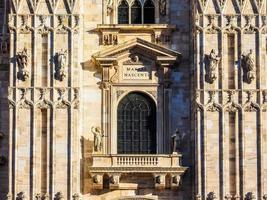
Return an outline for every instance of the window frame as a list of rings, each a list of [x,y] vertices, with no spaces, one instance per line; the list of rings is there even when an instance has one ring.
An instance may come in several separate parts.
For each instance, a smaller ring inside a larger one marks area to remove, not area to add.
[[[148,0],[125,0],[128,4],[128,24],[137,25],[147,25],[144,22],[144,6],[145,4]],[[141,23],[139,24],[132,24],[132,20],[131,16],[132,14],[131,10],[132,6],[133,5],[135,1],[138,1],[140,3],[141,7]],[[116,20],[117,24],[123,25],[122,23],[119,23],[119,7],[121,3],[124,0],[119,0],[121,1],[118,1],[118,3],[116,7],[117,17],[116,15]],[[154,23],[151,24],[156,24],[157,13],[156,11],[157,5],[155,1],[156,0],[151,0],[151,1],[154,5]],[[127,24],[123,24],[125,25]]]

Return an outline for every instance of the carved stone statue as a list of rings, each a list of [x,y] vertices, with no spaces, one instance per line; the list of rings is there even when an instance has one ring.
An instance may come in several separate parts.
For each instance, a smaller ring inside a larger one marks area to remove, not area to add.
[[[113,9],[113,0],[106,0],[107,4],[107,15],[110,15],[112,13]]]
[[[180,131],[178,130],[180,129],[176,129],[175,133],[172,135],[172,144],[171,142],[172,153],[173,153],[177,152],[177,148],[180,149],[181,147],[181,142],[183,137]]]
[[[163,17],[164,16],[167,14],[167,0],[159,0],[159,7],[160,13]]]
[[[104,136],[103,131],[99,128],[101,127],[92,127],[91,130],[94,135],[94,151],[96,151],[97,152],[102,150],[103,144],[102,139]]]
[[[58,80],[63,81],[66,76],[66,72],[65,70],[67,62],[67,50],[64,51],[62,48],[61,51],[57,53],[56,58],[56,66],[55,70],[56,70],[55,74],[55,78]]]
[[[19,70],[17,75],[20,80],[24,81],[28,79],[29,78],[29,74],[28,67],[29,57],[27,51],[26,47],[25,49],[24,47],[23,51],[19,52],[18,53],[16,57],[16,62],[17,60]]]
[[[252,53],[253,53],[251,49],[250,52],[246,55],[242,55],[241,66],[242,64],[243,74],[243,78],[244,82],[251,83],[255,78],[255,62],[253,58]]]
[[[205,56],[205,71],[206,69],[205,79],[208,83],[212,84],[217,78],[217,74],[216,71],[218,67],[218,64],[221,58],[217,55],[216,56],[215,51],[213,48],[210,53],[210,54]]]

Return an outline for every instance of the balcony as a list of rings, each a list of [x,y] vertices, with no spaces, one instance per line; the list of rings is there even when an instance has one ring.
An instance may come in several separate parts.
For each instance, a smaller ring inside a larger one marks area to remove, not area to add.
[[[171,188],[176,188],[179,186],[180,178],[187,168],[180,165],[181,161],[181,154],[172,154],[170,155],[92,155],[92,166],[89,166],[89,172],[93,180],[93,187],[96,189],[103,189],[103,178],[104,174],[109,176],[109,189],[118,189],[122,188],[126,185],[120,184],[120,176],[123,174],[152,174],[154,179],[155,188],[161,189],[165,188],[166,184],[165,177],[171,177]]]

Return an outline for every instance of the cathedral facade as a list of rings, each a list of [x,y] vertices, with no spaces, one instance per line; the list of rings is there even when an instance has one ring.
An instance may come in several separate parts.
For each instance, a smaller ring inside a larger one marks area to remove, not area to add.
[[[184,200],[267,200],[267,15],[267,0],[5,0],[0,3],[0,200]]]

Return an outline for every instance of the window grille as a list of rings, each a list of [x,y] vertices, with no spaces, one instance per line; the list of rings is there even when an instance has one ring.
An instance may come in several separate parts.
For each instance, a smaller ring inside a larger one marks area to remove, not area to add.
[[[152,99],[141,93],[135,93],[137,92],[129,94],[121,100],[118,106],[117,114],[118,120],[117,119],[118,139],[118,154],[152,154],[156,153],[156,108],[155,104]]]

